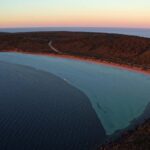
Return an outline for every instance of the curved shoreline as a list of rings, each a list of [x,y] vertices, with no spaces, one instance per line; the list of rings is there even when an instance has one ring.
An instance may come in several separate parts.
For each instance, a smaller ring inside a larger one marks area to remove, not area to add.
[[[111,62],[104,60],[93,58],[87,57],[85,56],[81,57],[83,56],[78,56],[66,54],[62,54],[46,53],[37,53],[27,52],[19,51],[15,51],[11,50],[13,51],[0,51],[3,52],[12,52],[28,54],[35,55],[46,56],[51,57],[62,58],[69,59],[78,60],[83,62],[92,63],[96,64],[103,65],[110,67],[112,67],[125,70],[137,73],[140,73],[146,75],[150,75],[150,69],[145,70],[140,67],[132,66],[124,64],[114,63],[116,62]]]
[[[106,65],[109,67],[114,67],[127,70],[134,72],[141,73],[141,74],[145,74],[149,75],[150,73],[141,69],[142,68],[135,67],[131,67],[126,65],[125,67],[122,65],[114,63],[110,63],[106,61],[102,61],[94,59],[90,58],[92,59],[88,58],[80,57],[68,55],[48,54],[40,53],[42,54],[38,53],[39,54],[33,53],[25,53],[28,54],[43,56],[52,57],[61,58],[74,60],[78,60],[83,62],[92,63]],[[19,53],[23,53],[25,52],[21,52]],[[138,69],[135,69],[136,68]]]

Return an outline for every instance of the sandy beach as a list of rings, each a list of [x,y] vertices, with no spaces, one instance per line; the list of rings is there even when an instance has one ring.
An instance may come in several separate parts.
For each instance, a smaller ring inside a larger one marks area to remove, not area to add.
[[[29,52],[13,51],[9,51],[10,52],[14,52],[28,54],[35,55],[46,56],[60,58],[71,59],[75,60],[80,61],[91,63],[103,65],[110,67],[116,67],[114,68],[124,69],[130,71],[139,73],[147,75],[150,75],[150,69],[144,70],[144,69],[140,67],[132,66],[124,64],[120,64],[112,62],[110,62],[98,59],[88,57],[84,57],[76,56],[65,54],[59,54],[49,53],[51,54],[45,53],[33,53]],[[3,51],[3,52],[7,52],[8,51]]]

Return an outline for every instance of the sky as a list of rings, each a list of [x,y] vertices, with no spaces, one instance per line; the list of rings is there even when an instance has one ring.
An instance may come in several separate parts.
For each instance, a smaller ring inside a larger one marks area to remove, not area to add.
[[[144,28],[150,28],[150,0],[0,0],[0,28],[13,27],[77,27],[121,27]]]

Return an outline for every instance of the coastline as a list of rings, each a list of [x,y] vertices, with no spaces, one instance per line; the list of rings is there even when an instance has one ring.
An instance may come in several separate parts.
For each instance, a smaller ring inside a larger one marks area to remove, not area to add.
[[[107,67],[112,67],[125,70],[130,71],[137,73],[145,74],[146,75],[150,75],[150,69],[148,69],[144,70],[144,69],[140,67],[132,66],[125,64],[121,64],[113,62],[111,62],[104,60],[94,58],[83,56],[78,56],[66,54],[62,54],[48,53],[34,53],[30,52],[16,51],[11,50],[13,51],[8,50],[10,51],[0,51],[3,52],[10,52],[14,53],[13,52],[25,54],[36,55],[45,56],[52,57],[61,58],[70,59],[77,60],[81,61],[95,64],[109,66]]]
[[[87,61],[91,63],[95,63],[109,66],[136,72],[146,74],[150,74],[150,38],[147,38],[134,36],[109,33],[95,33],[73,32],[30,32],[28,33],[21,33],[5,34],[0,36],[0,39],[3,44],[1,44],[0,49],[1,52],[19,52],[32,54],[37,55],[45,55],[53,57],[63,57],[67,59],[74,59],[82,61]]]
[[[69,59],[79,61],[90,63],[96,64],[103,65],[110,67],[117,68],[124,70],[127,70],[133,72],[142,74],[146,75],[150,75],[150,70],[144,70],[141,68],[137,67],[133,67],[128,65],[113,63],[114,62],[103,61],[99,59],[97,59],[86,57],[69,55],[63,54],[43,53],[34,53],[30,52],[14,51],[4,51],[7,52],[13,52],[11,53],[15,52],[18,53],[34,55],[50,57],[59,58]],[[116,141],[104,144],[101,148],[100,146],[100,150],[107,150],[107,146],[108,148],[108,150],[114,145],[112,144],[116,144],[118,147],[118,144],[121,144],[120,141],[122,142],[125,139],[131,136],[130,135],[130,134],[134,133],[134,131],[137,131],[137,127],[136,126],[134,130],[132,130],[132,132],[133,133],[130,132],[131,130],[127,130],[128,131],[123,132],[122,136],[117,139]],[[139,126],[140,128],[143,124]],[[117,150],[116,148],[115,150]]]
[[[28,54],[36,56],[36,55],[46,57],[67,59],[73,60],[85,63],[99,65],[110,68],[118,69],[123,72],[128,71],[132,73],[138,74],[145,77],[149,77],[150,73],[150,40],[145,38],[133,37],[121,35],[105,34],[106,35],[100,34],[101,35],[95,34],[85,34],[84,36],[76,33],[74,37],[74,33],[64,33],[56,34],[58,33],[53,34],[47,33],[35,33],[23,34],[18,34],[14,34],[7,36],[5,35],[1,37],[2,45],[0,48],[2,52]],[[124,136],[124,133],[130,135],[130,130],[123,133],[123,137],[119,138],[116,142],[118,146],[119,141],[129,137]],[[111,146],[108,142],[108,150],[111,148],[114,143],[113,141]],[[52,41],[54,41],[54,46],[53,48]],[[48,44],[49,41],[51,41],[50,46]],[[59,48],[62,51],[59,54]],[[103,52],[107,54],[103,56]],[[106,150],[104,144],[104,149],[101,150]],[[115,55],[116,52],[119,55]],[[134,130],[136,132],[136,126]],[[144,126],[142,124],[140,127]]]

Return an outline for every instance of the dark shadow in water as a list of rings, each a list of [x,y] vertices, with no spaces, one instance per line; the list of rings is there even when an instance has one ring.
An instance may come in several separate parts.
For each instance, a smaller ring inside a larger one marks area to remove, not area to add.
[[[104,141],[105,137],[105,132],[100,122],[87,97],[80,91],[67,83],[61,79],[51,74],[44,72],[39,71],[28,67],[23,67],[18,65],[14,65],[0,62],[0,150],[88,150],[92,149]]]

